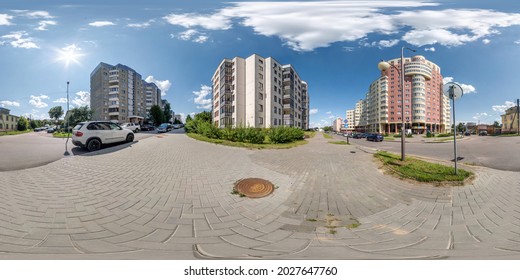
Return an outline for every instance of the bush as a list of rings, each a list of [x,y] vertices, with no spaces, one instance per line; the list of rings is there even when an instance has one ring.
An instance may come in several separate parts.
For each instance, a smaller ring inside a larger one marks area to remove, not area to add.
[[[248,142],[256,144],[260,144],[263,143],[265,138],[265,134],[263,130],[251,127],[249,127],[245,129],[245,140]]]
[[[205,122],[197,121],[196,119],[195,123],[197,124],[197,133],[213,139],[220,139],[221,137],[220,129],[216,127],[209,122]]]
[[[276,127],[270,129],[267,134],[269,138],[271,143],[285,143],[292,142],[294,141],[303,139],[304,135],[304,133],[302,129],[291,127]]]
[[[22,116],[18,119],[17,126],[17,130],[20,131],[24,131],[28,129],[29,129],[29,123],[28,119],[23,116]]]
[[[451,133],[442,133],[435,136],[438,137],[446,137],[453,136],[453,134]]]

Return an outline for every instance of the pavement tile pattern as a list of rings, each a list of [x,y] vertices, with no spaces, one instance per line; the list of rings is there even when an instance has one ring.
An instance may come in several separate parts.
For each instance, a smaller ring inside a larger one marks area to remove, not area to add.
[[[0,172],[0,259],[191,259],[198,258],[219,259],[431,259],[444,258],[467,259],[520,259],[520,173],[472,167],[478,175],[470,185],[458,187],[438,187],[415,184],[384,175],[371,155],[354,146],[332,145],[318,133],[307,145],[285,150],[250,150],[221,146],[193,140],[182,134],[168,134],[161,137],[151,137],[134,143],[128,147],[111,153],[102,152],[62,159],[47,165],[27,170]],[[253,199],[232,194],[234,183],[243,178],[262,178],[274,183],[275,191],[268,197]]]

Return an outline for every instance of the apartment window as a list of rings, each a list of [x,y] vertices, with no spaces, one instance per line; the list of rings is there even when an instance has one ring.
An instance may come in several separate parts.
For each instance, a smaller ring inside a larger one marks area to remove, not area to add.
[[[263,100],[263,94],[261,93],[259,93],[259,99],[262,100]]]
[[[259,66],[259,70],[263,72],[263,67],[261,66]]]
[[[259,63],[262,64],[263,64],[263,60],[259,59]]]
[[[259,82],[259,90],[263,90],[264,86],[263,83]]]
[[[263,117],[259,117],[259,124],[263,124]]]
[[[263,80],[263,74],[260,73],[259,75],[259,79]]]
[[[274,102],[277,102],[277,96],[274,96]]]
[[[259,105],[259,112],[263,112],[263,105]]]

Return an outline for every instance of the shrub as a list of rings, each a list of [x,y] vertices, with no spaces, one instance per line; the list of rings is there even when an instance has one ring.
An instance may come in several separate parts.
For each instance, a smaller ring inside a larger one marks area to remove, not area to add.
[[[220,139],[221,137],[220,129],[216,127],[212,124],[209,122],[204,122],[196,120],[195,122],[197,125],[197,133],[213,139]]]
[[[249,127],[245,129],[245,140],[248,142],[256,144],[260,144],[264,142],[265,136],[264,132],[262,129],[258,129],[251,127]]]
[[[304,135],[304,134],[303,130],[297,128],[291,127],[276,127],[270,129],[267,134],[269,138],[271,143],[285,143],[292,142],[294,141],[303,139]]]

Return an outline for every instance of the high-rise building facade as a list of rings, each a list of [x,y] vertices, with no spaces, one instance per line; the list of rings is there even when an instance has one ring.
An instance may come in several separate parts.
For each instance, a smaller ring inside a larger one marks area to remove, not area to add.
[[[346,130],[349,131],[353,131],[355,127],[355,119],[356,115],[355,114],[355,110],[353,109],[349,110],[346,110]]]
[[[90,107],[94,110],[93,120],[109,120],[119,122],[142,122],[146,116],[147,112],[147,100],[145,92],[146,88],[145,83],[142,79],[141,75],[131,68],[122,64],[118,64],[114,66],[101,62],[93,71],[90,76],[90,91],[91,95],[90,102]]]
[[[161,106],[161,90],[157,87],[158,86],[154,83],[143,82],[144,91],[145,95],[146,109],[146,113],[147,117],[150,113],[150,110],[152,106],[157,105]]]
[[[337,119],[334,119],[332,124],[332,128],[334,132],[340,132],[342,127],[343,121],[343,119],[339,118],[335,118]]]
[[[392,133],[400,133],[403,117],[405,121],[405,128],[413,133],[423,133],[427,131],[438,132],[445,132],[450,130],[450,106],[449,99],[443,92],[443,85],[440,67],[420,55],[404,59],[404,104],[402,102],[400,79],[400,58],[390,60],[389,63],[397,68],[391,67],[385,71],[381,71],[381,76],[371,84],[364,100],[365,106],[359,106],[362,111],[359,123],[367,132]],[[404,105],[404,115],[400,115]]]
[[[212,109],[214,125],[220,127],[233,126],[231,127],[246,126],[263,128],[274,127],[285,125],[307,129],[309,124],[309,116],[308,111],[309,105],[308,86],[299,76],[292,66],[281,64],[271,57],[265,58],[254,54],[246,58],[236,57],[232,59],[224,59],[217,68],[212,78],[213,92],[213,109]]]

